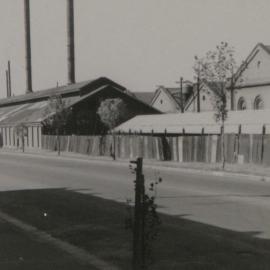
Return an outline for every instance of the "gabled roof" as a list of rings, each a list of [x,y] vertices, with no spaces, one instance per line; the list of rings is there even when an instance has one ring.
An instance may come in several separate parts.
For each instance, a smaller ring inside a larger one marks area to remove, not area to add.
[[[270,45],[265,45],[262,43],[258,43],[253,49],[250,53],[242,63],[238,69],[233,77],[235,82],[236,82],[241,75],[245,70],[250,62],[251,62],[258,52],[260,47],[262,49],[270,55]]]
[[[259,44],[263,47],[264,47],[266,51],[270,54],[270,45],[265,45],[261,43]]]
[[[179,88],[170,88],[164,87],[164,92],[167,93],[167,94],[170,98],[175,103],[176,107],[180,108],[181,105],[180,90]]]
[[[172,101],[176,108],[180,108],[181,106],[181,99],[180,88],[178,87],[170,87],[160,86],[156,91],[151,103],[152,106],[162,90],[169,98]],[[184,97],[188,95],[189,93],[187,88],[186,87],[182,87],[184,88],[182,89]],[[189,81],[185,81],[184,83],[190,83]]]
[[[138,99],[150,105],[153,98],[155,94],[155,92],[133,92],[133,93],[137,99]]]
[[[166,90],[171,96],[175,101],[180,108],[181,104],[181,95],[179,87],[177,88],[166,88]],[[185,99],[185,97],[189,95],[190,93],[186,87],[183,87],[182,92],[184,96],[184,100]],[[183,101],[187,102],[186,101],[186,100]]]
[[[14,104],[7,106],[0,107],[0,125],[15,125],[21,123],[27,124],[28,123],[36,123],[36,124],[40,123],[45,119],[52,114],[47,110],[48,104],[48,100],[47,98],[44,100],[33,102],[25,102],[22,104]],[[75,95],[71,96],[61,95],[66,108],[70,107],[87,98],[109,87],[105,85],[98,88],[85,95],[81,96],[79,95]],[[110,88],[117,91],[117,88]]]
[[[70,107],[97,94],[100,94],[104,91],[111,91],[118,96],[130,101],[130,102],[134,102],[151,113],[159,113],[159,111],[144,102],[139,100],[122,86],[104,77],[98,79],[69,85],[45,90],[6,99],[0,100],[0,125],[13,126],[19,123],[34,123],[39,124],[51,114],[47,112],[48,98],[54,95],[60,95],[66,107]]]
[[[14,96],[8,98],[0,99],[0,107],[12,105],[17,104],[21,104],[29,102],[34,102],[43,100],[47,100],[50,96],[55,95],[61,95],[62,97],[76,95],[83,95],[90,92],[100,86],[105,85],[111,85],[116,87],[122,91],[127,91],[124,87],[105,77],[99,77],[101,78],[76,83],[48,89],[37,91],[30,93],[22,95]]]
[[[219,86],[220,82],[212,82],[203,81],[200,85],[200,92],[204,86],[207,86],[209,90],[210,90],[215,93],[218,94],[220,93],[220,89],[221,89]],[[192,103],[197,97],[198,96],[198,92],[197,90],[192,93],[194,94],[190,96],[187,101],[185,105],[185,110],[187,110]],[[194,87],[197,87],[197,84],[195,84]]]

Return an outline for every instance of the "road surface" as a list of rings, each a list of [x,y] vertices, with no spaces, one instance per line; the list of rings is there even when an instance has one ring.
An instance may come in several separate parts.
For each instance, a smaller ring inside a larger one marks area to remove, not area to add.
[[[176,169],[145,167],[144,171],[147,181],[154,180],[161,176],[163,181],[157,188],[159,211],[216,226],[241,232],[256,232],[257,237],[270,239],[270,182],[251,179],[246,179],[242,176],[236,177],[186,172]],[[44,157],[37,155],[19,155],[0,152],[0,191],[26,189],[53,188],[65,188],[79,192],[92,194],[106,198],[122,201],[133,198],[134,188],[134,177],[127,164],[111,162],[82,160],[69,158],[61,158],[49,156]]]

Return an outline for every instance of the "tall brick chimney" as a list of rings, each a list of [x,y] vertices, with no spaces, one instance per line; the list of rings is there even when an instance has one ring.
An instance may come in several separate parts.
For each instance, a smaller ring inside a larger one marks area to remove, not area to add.
[[[74,35],[74,1],[72,0],[67,0],[67,41],[68,61],[68,83],[70,84],[75,83],[75,54]]]
[[[26,93],[31,93],[32,91],[32,74],[31,55],[31,41],[30,22],[30,9],[29,0],[24,0],[24,5],[25,25],[25,39],[26,59]]]

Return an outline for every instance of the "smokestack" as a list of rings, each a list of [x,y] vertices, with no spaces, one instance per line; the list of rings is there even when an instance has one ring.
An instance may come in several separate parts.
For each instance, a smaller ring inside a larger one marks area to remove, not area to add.
[[[70,84],[75,83],[75,54],[74,35],[74,1],[72,0],[67,0],[67,40],[68,60],[68,83]]]
[[[8,61],[8,88],[7,97],[11,97],[11,68],[10,61]]]
[[[26,93],[31,93],[32,91],[32,75],[31,56],[31,42],[30,23],[30,11],[29,0],[24,0],[24,4],[25,22],[25,38],[26,56]]]
[[[11,97],[9,95],[9,77],[8,70],[6,70],[6,85],[7,97]]]

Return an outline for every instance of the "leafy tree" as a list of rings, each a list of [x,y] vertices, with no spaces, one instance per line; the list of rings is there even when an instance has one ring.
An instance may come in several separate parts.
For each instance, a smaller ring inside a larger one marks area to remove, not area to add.
[[[46,116],[46,118],[43,122],[44,125],[55,132],[57,136],[57,143],[58,155],[60,155],[60,133],[63,132],[66,125],[68,119],[71,113],[71,108],[67,107],[67,105],[60,95],[55,95],[48,98],[48,106],[46,107],[44,115]]]
[[[133,116],[133,115],[128,108],[127,104],[120,98],[109,98],[102,101],[101,102],[97,112],[101,120],[105,125],[107,128],[111,129],[115,127],[121,123],[127,120]]]
[[[226,120],[228,116],[228,104],[229,93],[228,89],[232,80],[236,66],[236,62],[234,58],[234,48],[230,46],[227,42],[222,42],[218,45],[217,45],[215,50],[209,51],[205,54],[207,55],[203,58],[199,58],[195,55],[195,63],[194,70],[197,75],[199,79],[198,81],[203,81],[211,85],[212,93],[212,101],[215,111],[215,117],[216,121],[221,123],[221,129],[222,161],[222,168],[225,169],[226,155],[225,150],[224,129],[224,125]]]

